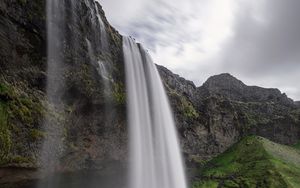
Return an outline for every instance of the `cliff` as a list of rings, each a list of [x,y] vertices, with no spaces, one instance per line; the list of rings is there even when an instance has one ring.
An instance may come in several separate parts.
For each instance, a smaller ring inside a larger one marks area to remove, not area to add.
[[[277,89],[268,89],[255,86],[248,86],[228,73],[210,77],[201,87],[195,87],[193,83],[185,80],[159,66],[160,71],[170,98],[181,137],[183,150],[188,160],[192,163],[205,160],[225,151],[230,146],[245,136],[250,135],[259,135],[278,143],[291,145],[297,142],[300,136],[299,109],[291,99]]]
[[[105,26],[110,47],[106,53],[96,49],[98,42],[94,39],[98,31],[93,30],[91,17],[95,16],[95,7],[92,1],[73,1],[67,0],[62,2],[68,7],[75,2],[75,8],[67,13],[66,20],[67,26],[65,30],[67,36],[73,36],[66,39],[62,55],[64,59],[64,73],[58,79],[61,84],[64,79],[65,86],[60,99],[65,106],[59,113],[55,109],[49,113],[53,121],[60,121],[64,126],[64,132],[62,140],[63,145],[53,147],[53,152],[57,151],[61,156],[61,164],[57,168],[59,172],[73,171],[91,169],[101,169],[102,173],[119,172],[124,168],[127,156],[127,145],[125,97],[122,45],[122,39],[118,32],[108,24],[100,5],[97,4]],[[24,179],[36,179],[39,175],[35,170],[44,165],[39,160],[40,150],[46,133],[43,126],[47,103],[46,88],[47,50],[45,1],[4,0],[0,2],[0,41],[1,45],[0,52],[0,163],[0,187],[7,186],[20,185],[25,186]],[[98,72],[99,68],[98,61],[105,62],[111,77],[111,94],[108,98],[103,88],[105,84]],[[87,39],[91,46],[95,47],[95,58],[91,59]],[[109,115],[107,115],[106,106],[111,106]]]

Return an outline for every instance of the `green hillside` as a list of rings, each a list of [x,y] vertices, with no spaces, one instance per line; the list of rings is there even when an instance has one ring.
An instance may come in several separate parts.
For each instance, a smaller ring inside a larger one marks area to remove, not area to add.
[[[294,147],[298,149],[300,149],[300,140]]]
[[[250,136],[245,138],[225,152],[212,160],[206,164],[199,170],[199,174],[193,185],[193,188],[215,188],[220,187],[233,188],[237,187],[248,188],[254,188],[258,187],[267,188],[300,188],[300,154],[299,145],[293,147],[277,144],[261,137]]]

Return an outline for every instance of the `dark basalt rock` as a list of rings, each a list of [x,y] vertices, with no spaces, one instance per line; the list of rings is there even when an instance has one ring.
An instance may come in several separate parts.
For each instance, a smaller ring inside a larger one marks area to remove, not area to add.
[[[286,94],[282,94],[278,89],[268,89],[255,86],[248,86],[228,73],[224,73],[226,74],[222,74],[210,77],[203,85],[203,86],[199,88],[199,92],[202,94],[202,97],[206,97],[209,95],[220,95],[232,100],[247,102],[274,102],[279,103],[283,105],[290,106],[292,107],[294,105],[292,100],[287,97]]]
[[[94,4],[91,0],[86,1],[76,1],[76,7],[75,11],[77,22],[66,27],[66,39],[63,54],[65,58],[64,69],[65,88],[61,100],[65,103],[62,115],[53,112],[53,117],[63,121],[64,131],[62,154],[61,159],[61,164],[57,169],[62,172],[92,169],[103,173],[113,171],[117,172],[125,168],[127,157],[127,136],[126,129],[125,96],[122,45],[122,36],[108,24],[101,6],[97,3],[108,35],[109,48],[107,52],[96,52],[97,60],[101,60],[108,64],[111,75],[111,85],[112,93],[108,99],[104,93],[104,85],[103,80],[97,72],[97,67],[91,62],[85,38],[96,35],[89,25],[92,12],[87,3]],[[46,111],[45,107],[46,101],[46,48],[47,44],[46,33],[45,0],[30,1],[24,0],[2,0],[0,4],[0,60],[0,142],[6,142],[0,145],[0,154],[0,187],[16,187],[23,186],[29,180],[38,178],[39,173],[28,173],[29,175],[19,175],[27,170],[34,171],[44,165],[39,162],[39,151],[42,145],[45,133],[42,128]],[[66,22],[71,24],[70,16],[71,12],[66,11]],[[96,47],[97,41],[91,40],[91,45]],[[61,2],[68,4],[70,0],[65,0]],[[110,106],[109,112],[105,110],[106,106]],[[76,38],[77,43],[74,47],[74,38]],[[6,112],[2,113],[3,108]],[[8,173],[10,178],[7,178]]]
[[[171,72],[171,71],[164,67],[159,65],[157,65],[160,75],[162,78],[166,86],[167,85],[171,89],[175,90],[182,95],[189,97],[193,97],[196,90],[196,87],[192,81],[189,81],[183,78],[178,75]]]
[[[200,161],[208,159],[224,151],[235,142],[247,135],[257,135],[265,137],[279,143],[286,144],[295,144],[300,138],[300,127],[299,118],[300,112],[295,103],[284,94],[277,89],[268,89],[255,86],[248,86],[228,73],[218,75],[210,77],[201,87],[195,88],[194,84],[183,79],[162,67],[158,66],[168,92],[175,116],[181,139],[183,150],[187,159],[192,165]],[[185,110],[189,110],[188,108],[182,109],[181,107],[188,102],[197,116],[185,116]]]

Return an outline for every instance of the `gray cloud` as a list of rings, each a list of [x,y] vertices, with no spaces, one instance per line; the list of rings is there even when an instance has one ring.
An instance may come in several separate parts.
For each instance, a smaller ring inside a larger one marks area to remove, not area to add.
[[[287,93],[290,97],[300,100],[300,88],[297,83],[300,78],[300,0],[262,0],[258,1],[236,0],[187,0],[183,1],[163,0],[129,0],[123,3],[118,0],[99,0],[103,6],[112,24],[124,34],[133,36],[147,48],[149,49],[156,63],[163,65],[200,85],[210,76],[224,72],[230,72],[247,84],[278,88]]]
[[[268,70],[277,69],[277,68],[286,70],[288,68],[294,69],[294,67],[300,65],[300,18],[300,14],[299,10],[300,6],[300,1],[289,0],[285,1],[279,0],[268,0],[265,6],[261,21],[255,19],[253,12],[245,7],[241,9],[237,16],[238,18],[234,27],[235,35],[225,47],[227,48],[223,53],[225,54],[224,61],[228,62],[225,66],[232,65],[232,68],[237,68],[245,70],[250,73],[257,73],[262,72],[264,73]],[[249,71],[249,69],[254,71]]]
[[[300,99],[300,88],[298,84],[300,77],[300,14],[299,10],[300,6],[300,1],[290,0],[283,1],[279,0],[267,0],[262,8],[260,18],[255,17],[256,12],[246,6],[241,8],[235,17],[238,17],[233,28],[234,35],[225,46],[220,60],[223,62],[223,69],[227,71],[231,71],[239,75],[252,84],[261,84],[268,87],[278,87],[289,94],[292,98]]]

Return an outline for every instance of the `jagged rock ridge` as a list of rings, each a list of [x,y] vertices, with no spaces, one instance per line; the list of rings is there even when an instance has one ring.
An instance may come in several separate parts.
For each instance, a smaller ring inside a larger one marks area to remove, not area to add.
[[[295,144],[300,138],[299,109],[291,99],[277,89],[268,89],[255,86],[248,86],[228,73],[218,75],[210,77],[201,87],[195,87],[193,83],[185,80],[158,66],[168,91],[182,139],[183,147],[188,160],[192,162],[207,159],[224,151],[231,145],[243,137],[252,134],[259,135],[270,139],[276,142],[284,144]]]
[[[293,106],[293,100],[289,99],[286,95],[281,93],[278,89],[268,89],[255,86],[248,86],[228,73],[222,74],[210,77],[203,85],[203,86],[199,88],[199,91],[203,93],[203,97],[206,97],[208,95],[220,95],[232,100],[247,102],[271,102],[280,103],[289,106]]]

